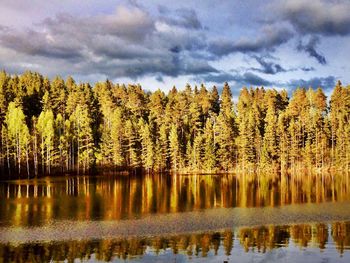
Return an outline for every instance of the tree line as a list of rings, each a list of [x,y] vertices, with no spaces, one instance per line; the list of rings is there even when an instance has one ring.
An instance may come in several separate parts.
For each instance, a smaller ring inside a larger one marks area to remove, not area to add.
[[[35,72],[26,72],[21,75],[11,75],[1,70],[0,75],[0,164],[3,177],[22,176],[34,177],[41,174],[64,173],[87,173],[92,169],[103,170],[134,171],[141,170],[149,172],[202,172],[206,173],[236,171],[308,169],[339,169],[348,171],[350,167],[350,86],[345,87],[338,81],[328,102],[322,88],[296,88],[290,99],[286,90],[281,90],[258,88],[242,88],[237,103],[233,103],[231,90],[227,82],[223,86],[221,94],[215,86],[209,89],[204,85],[192,87],[188,85],[182,90],[177,90],[174,86],[167,94],[160,90],[153,92],[143,90],[140,85],[115,84],[108,80],[96,83],[93,88],[89,83],[76,83],[71,76],[64,80],[59,76],[51,80]]]

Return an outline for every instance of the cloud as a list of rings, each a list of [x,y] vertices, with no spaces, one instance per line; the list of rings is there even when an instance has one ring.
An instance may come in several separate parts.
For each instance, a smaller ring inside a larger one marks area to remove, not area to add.
[[[43,34],[39,32],[32,30],[26,30],[22,32],[19,32],[11,30],[7,30],[7,31],[0,33],[0,42],[1,46],[6,47],[17,52],[23,53],[28,55],[48,57],[48,58],[65,59],[74,59],[82,57],[82,50],[80,46],[75,42],[68,39],[63,43],[63,39],[59,39],[56,41],[49,35]]]
[[[285,43],[292,38],[293,34],[291,30],[285,27],[278,27],[274,25],[269,25],[263,27],[259,35],[253,38],[242,37],[237,40],[223,39],[215,40],[210,42],[208,47],[208,51],[219,57],[230,54],[230,53],[239,52],[245,53],[254,52],[269,51]]]
[[[322,88],[326,91],[332,90],[334,87],[336,82],[336,78],[333,76],[329,76],[327,77],[318,77],[312,78],[308,80],[300,79],[293,79],[288,82],[284,85],[290,89],[293,90],[298,87],[302,87],[306,88],[310,87],[315,88],[321,87]]]
[[[164,83],[164,80],[162,76],[161,75],[157,75],[159,76],[156,76],[156,80],[159,82]]]
[[[313,67],[303,67],[299,69],[303,70],[302,71],[306,72],[315,71],[315,68]]]
[[[110,78],[127,77],[135,79],[147,75],[162,75],[175,77],[180,75],[213,73],[218,71],[209,64],[200,53],[206,47],[206,38],[201,25],[194,10],[190,9],[179,9],[169,13],[168,19],[153,17],[144,10],[134,6],[129,8],[120,5],[113,14],[80,17],[67,14],[59,14],[52,18],[47,18],[33,28],[24,30],[0,28],[0,47],[8,50],[7,57],[2,57],[2,64],[12,69],[16,72],[14,63],[20,58],[27,65],[33,61],[43,65],[54,65],[55,72],[62,73],[69,69],[71,74],[82,75],[88,75],[92,73],[99,75],[104,75]],[[44,68],[43,74],[50,74],[52,69]],[[9,55],[15,53],[16,59],[11,59]],[[22,71],[22,67],[17,63],[18,72]],[[12,61],[11,67],[8,61]]]
[[[322,87],[326,92],[331,91],[334,87],[337,79],[333,76],[323,77],[315,77],[307,80],[303,79],[293,79],[285,82],[277,81],[278,82],[268,80],[253,73],[247,72],[242,74],[238,73],[231,74],[226,72],[221,71],[217,73],[211,73],[201,76],[195,79],[197,81],[209,82],[214,83],[220,85],[226,82],[230,83],[234,82],[234,86],[238,88],[253,86],[262,86],[270,88],[273,87],[284,88],[288,88],[289,91],[293,91],[298,87],[304,87],[306,88],[311,87],[315,88]]]
[[[251,68],[251,70],[257,71],[261,73],[268,74],[274,74],[272,75],[282,72],[286,72],[287,70],[285,69],[279,64],[272,62],[266,61],[265,57],[263,56],[252,55],[252,59],[253,58],[260,64],[261,68]]]
[[[325,41],[325,36],[338,46],[339,52],[346,52],[349,37],[333,37],[350,35],[349,16],[349,3],[342,0],[316,1],[285,0],[286,4],[277,4],[275,0],[271,0],[272,11],[264,4],[258,4],[253,1],[243,4],[189,3],[188,8],[178,8],[185,5],[167,2],[162,7],[155,4],[144,4],[140,1],[124,0],[112,11],[116,3],[112,1],[102,4],[95,0],[77,11],[77,2],[66,5],[57,0],[44,2],[47,17],[25,1],[20,4],[5,0],[5,8],[0,15],[0,67],[14,73],[21,73],[25,70],[36,70],[50,77],[60,73],[64,78],[68,73],[86,80],[89,76],[114,79],[149,79],[161,81],[176,81],[193,78],[219,83],[231,81],[237,86],[249,85],[266,86],[290,84],[286,78],[291,75],[282,73],[294,71],[298,74],[305,74],[311,71],[316,75],[318,68],[311,67],[306,61],[313,62],[308,56],[315,58],[319,63],[324,64],[334,56],[334,50],[320,50],[319,41]],[[332,70],[334,74],[343,75],[345,68],[342,59],[335,69],[331,63],[322,69]],[[304,57],[298,64],[293,57],[297,49]],[[281,55],[283,61],[269,55]],[[27,8],[20,10],[21,5],[31,8],[30,14]],[[238,71],[227,71],[234,66]],[[42,0],[35,0],[38,6]],[[298,48],[291,51],[296,43]],[[293,82],[303,83],[301,79]]]
[[[225,82],[228,82],[231,88],[232,93],[234,98],[238,97],[241,89],[244,87],[249,87],[253,86],[260,87],[264,86],[265,87],[269,87],[276,86],[277,83],[272,82],[257,75],[251,72],[241,73],[234,71],[234,73],[224,72],[226,71],[220,71],[220,72],[204,74],[199,76],[194,77],[190,80],[200,83],[210,83],[218,87],[219,92],[222,92],[222,87]]]
[[[286,68],[281,65],[269,60],[279,60],[270,54],[258,55],[253,54],[255,55],[250,55],[250,57],[256,60],[260,66],[260,68],[252,67],[243,68],[243,70],[249,71],[253,71],[269,75],[275,75],[279,73],[302,71],[306,72],[315,71],[315,67],[294,67]]]
[[[212,74],[214,73],[207,74],[203,76],[200,76],[200,80],[201,80],[205,82],[211,82],[219,84],[221,84],[225,82],[230,82],[235,81],[236,85],[241,87],[246,86],[272,86],[274,83],[267,80],[253,73],[249,72],[244,73],[242,74],[238,73],[232,74],[225,72],[219,72],[217,73]]]
[[[318,52],[316,51],[316,47],[320,41],[319,37],[315,36],[312,36],[308,42],[309,43],[303,44],[302,41],[299,41],[297,48],[298,51],[303,51],[309,54],[310,57],[314,57],[319,63],[323,65],[327,64],[326,58]]]
[[[272,86],[273,84],[273,82],[271,82],[259,76],[249,72],[245,73],[241,77],[236,80],[239,82],[244,83],[244,85],[262,86]]]
[[[128,8],[123,6],[118,6],[114,13],[100,15],[81,17],[74,16],[67,14],[59,14],[54,18],[46,18],[40,25],[51,32],[51,33],[56,35],[61,33],[65,34],[72,31],[78,34],[77,37],[82,36],[85,34],[104,35],[108,35],[115,36],[132,41],[141,41],[154,30],[154,22],[151,16],[145,11],[136,7],[132,8]]]
[[[180,8],[182,9],[177,9],[173,12],[170,11],[170,10],[163,6],[159,6],[158,9],[161,15],[160,20],[170,25],[186,28],[194,29],[198,30],[203,28],[202,24],[201,23],[198,18],[197,13],[192,9]]]
[[[9,30],[10,29],[6,26],[0,24],[0,32],[5,32]]]
[[[298,31],[304,34],[317,34],[331,36],[337,35],[344,36],[350,34],[350,6],[348,0],[333,0],[329,1],[321,0],[306,1],[302,0],[288,0],[282,2],[276,12],[274,13],[281,14],[282,19],[289,21],[294,27]]]

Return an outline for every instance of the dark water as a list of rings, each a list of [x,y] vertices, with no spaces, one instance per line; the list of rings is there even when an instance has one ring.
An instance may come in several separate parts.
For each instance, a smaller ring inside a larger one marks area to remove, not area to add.
[[[304,175],[285,177],[258,176],[206,175],[172,176],[164,175],[150,175],[146,176],[125,176],[71,177],[49,178],[27,181],[0,182],[0,262],[101,261],[188,262],[303,262],[350,262],[350,184],[349,177],[344,175],[328,176],[310,176]]]

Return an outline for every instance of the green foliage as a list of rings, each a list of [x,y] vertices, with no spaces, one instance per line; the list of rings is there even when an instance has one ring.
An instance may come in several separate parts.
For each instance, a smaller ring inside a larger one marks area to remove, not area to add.
[[[2,128],[7,130],[5,131],[6,137],[6,145],[8,157],[10,159],[11,154],[14,160],[15,167],[18,167],[17,173],[21,175],[21,165],[22,161],[26,158],[28,165],[28,161],[29,147],[30,137],[29,130],[25,122],[25,116],[21,107],[22,106],[18,106],[13,102],[9,102],[8,110],[5,121],[6,127]],[[29,168],[27,164],[27,171],[29,174]]]
[[[297,88],[289,99],[286,91],[268,90],[261,88],[242,88],[237,103],[234,103],[229,85],[225,83],[220,94],[215,86],[210,90],[204,85],[192,88],[188,83],[183,90],[173,87],[167,95],[162,91],[146,92],[138,85],[112,83],[111,81],[99,82],[93,87],[88,83],[76,83],[71,76],[65,81],[58,76],[51,80],[33,72],[25,72],[22,76],[10,75],[1,70],[0,78],[0,165],[5,174],[25,174],[31,175],[72,172],[88,172],[92,167],[122,170],[143,169],[147,171],[206,172],[261,169],[335,169],[350,170],[350,87],[337,83],[328,105],[326,96],[321,88],[315,89]]]
[[[180,168],[181,155],[180,148],[180,143],[177,129],[175,125],[173,124],[171,127],[169,137],[169,145],[171,161],[172,168],[176,171]]]
[[[48,174],[52,173],[51,172],[51,164],[55,161],[54,144],[55,133],[54,122],[54,116],[52,111],[50,110],[46,110],[48,111],[43,111],[39,116],[37,126],[38,131],[41,138],[40,148],[41,150],[41,159],[43,167]]]

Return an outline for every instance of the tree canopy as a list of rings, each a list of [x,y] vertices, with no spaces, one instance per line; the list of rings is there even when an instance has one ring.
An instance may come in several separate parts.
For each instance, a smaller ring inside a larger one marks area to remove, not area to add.
[[[89,83],[76,83],[71,76],[64,80],[58,76],[51,80],[37,73],[27,71],[21,75],[11,75],[2,70],[0,78],[0,164],[3,178],[26,175],[32,177],[41,174],[64,173],[85,173],[93,169],[122,170],[156,172],[168,171],[179,172],[225,172],[239,170],[273,169],[277,170],[300,169],[350,169],[350,88],[338,81],[328,102],[322,88],[296,87],[290,98],[286,90],[266,89],[262,87],[241,89],[237,102],[233,102],[231,89],[226,82],[222,88],[213,87],[209,89],[204,85],[192,87],[188,85],[183,89],[172,88],[167,94],[160,90],[149,92],[142,89],[140,85],[112,83],[108,80],[96,83],[93,88]]]

